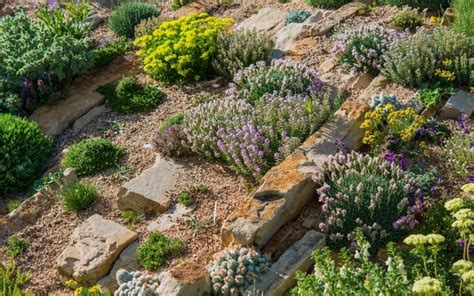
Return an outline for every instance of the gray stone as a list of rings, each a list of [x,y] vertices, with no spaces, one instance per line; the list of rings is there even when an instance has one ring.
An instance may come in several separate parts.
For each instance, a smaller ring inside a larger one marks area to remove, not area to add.
[[[291,48],[297,41],[309,36],[310,36],[310,31],[312,27],[310,24],[300,23],[290,23],[279,30],[275,34],[275,48],[280,51],[284,52]]]
[[[77,174],[75,169],[73,168],[66,168],[63,173],[64,180],[67,182],[73,182],[78,180]]]
[[[185,207],[183,204],[177,203],[172,206],[166,213],[162,214],[146,228],[150,232],[158,231],[163,232],[168,230],[178,225],[178,222],[193,211],[193,208],[189,207]]]
[[[335,58],[329,58],[319,65],[318,69],[321,74],[326,73],[332,70],[335,66]]]
[[[460,90],[455,94],[451,96],[445,105],[441,110],[441,115],[446,118],[454,119],[458,118],[461,114],[465,114],[468,118],[471,116],[474,110],[474,94],[466,91]]]
[[[88,17],[87,20],[88,21],[92,23],[91,28],[93,30],[99,27],[99,25],[105,21],[106,17],[98,14],[93,14]]]
[[[277,296],[284,295],[290,288],[294,286],[296,281],[295,277],[296,271],[306,272],[313,264],[311,257],[313,251],[324,246],[325,242],[324,234],[311,230],[306,233],[304,237],[288,249],[270,268],[266,273],[259,277],[254,287],[250,287],[246,293],[250,293],[255,289],[267,296]],[[254,294],[245,294],[249,296]]]
[[[323,11],[321,10],[319,10],[306,19],[303,23],[306,24],[311,24],[316,23],[322,19],[323,17]]]
[[[122,251],[119,257],[115,262],[109,274],[97,282],[103,291],[108,291],[112,292],[118,289],[119,285],[116,279],[117,272],[121,269],[129,271],[139,270],[141,267],[136,257],[136,251],[139,245],[139,242],[134,242]]]
[[[103,105],[95,107],[81,117],[77,120],[75,122],[73,125],[73,129],[76,131],[80,130],[89,123],[95,119],[108,109],[104,106],[106,105]]]
[[[78,226],[71,235],[69,243],[57,259],[57,268],[60,281],[64,284],[68,280],[72,279],[83,285],[94,284],[109,272],[113,264],[122,251],[139,236],[136,233],[117,223],[103,218],[102,216],[95,214]]]
[[[206,268],[199,264],[188,262],[184,262],[172,268],[171,270],[163,272],[159,275],[160,285],[157,291],[158,295],[189,296],[202,295],[206,292],[210,293],[211,287],[210,277]]]
[[[284,19],[286,12],[282,10],[274,8],[262,8],[257,14],[250,17],[245,20],[237,26],[237,29],[254,29],[260,32],[264,33],[264,32],[273,34],[277,31],[284,26]]]
[[[171,198],[166,192],[173,188],[177,181],[177,177],[183,168],[172,160],[163,158],[157,155],[157,159],[153,167],[142,172],[142,174],[126,183],[123,186],[118,193],[118,198],[117,205],[120,210],[132,210],[137,213],[142,214],[155,214],[165,212],[171,205]]]

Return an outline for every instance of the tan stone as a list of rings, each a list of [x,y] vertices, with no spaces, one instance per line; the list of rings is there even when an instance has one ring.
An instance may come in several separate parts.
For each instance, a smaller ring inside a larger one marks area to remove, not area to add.
[[[367,73],[361,73],[363,74],[359,74],[352,83],[351,82],[350,88],[355,89],[364,89],[371,83],[374,78],[371,74]]]
[[[325,17],[320,21],[314,24],[311,32],[311,36],[320,36],[324,35],[328,33],[337,25],[357,14],[360,9],[363,5],[359,3],[349,3],[344,5],[334,12]]]
[[[184,262],[174,267],[170,270],[164,272],[159,275],[160,285],[157,291],[159,295],[187,296],[202,295],[206,292],[210,293],[211,285],[209,273],[204,266],[190,262]]]
[[[297,242],[287,250],[283,254],[278,260],[277,262],[273,263],[268,271],[259,277],[255,285],[251,287],[246,291],[250,293],[255,290],[269,296],[276,296],[285,295],[286,292],[295,285],[296,281],[295,276],[297,271],[306,272],[312,266],[313,262],[311,255],[313,251],[324,246],[325,242],[324,234],[311,230],[306,233],[302,239]]]
[[[125,183],[118,193],[117,205],[120,210],[132,210],[137,213],[142,214],[156,214],[165,212],[171,205],[171,198],[166,192],[173,188],[177,181],[177,178],[182,167],[170,159],[162,158],[158,156],[154,166],[144,171],[137,177]]]
[[[30,119],[38,123],[45,134],[52,138],[56,137],[73,122],[94,107],[103,103],[105,99],[104,96],[96,92],[97,87],[117,80],[127,73],[131,70],[131,62],[120,56],[108,66],[98,71],[89,74],[76,80],[74,84],[66,91],[70,96],[54,105],[44,105],[35,110]]]
[[[76,228],[72,234],[69,243],[57,259],[57,268],[60,281],[64,284],[68,279],[73,279],[79,283],[86,285],[95,283],[109,272],[113,264],[122,251],[139,236],[136,233],[121,225],[115,222],[105,219],[101,216],[96,214],[90,217]]]
[[[187,16],[191,14],[197,14],[201,13],[208,12],[209,9],[203,3],[197,2],[192,2],[188,4],[182,7],[181,7],[174,12],[173,15],[175,17]]]
[[[284,19],[286,12],[282,10],[275,8],[267,8],[269,7],[260,9],[258,13],[248,18],[242,22],[237,26],[237,29],[254,29],[259,32],[266,33],[274,34],[284,26]]]
[[[324,61],[324,62],[320,64],[320,65],[318,68],[320,74],[326,73],[334,69],[335,65],[335,58],[329,58],[325,60]]]

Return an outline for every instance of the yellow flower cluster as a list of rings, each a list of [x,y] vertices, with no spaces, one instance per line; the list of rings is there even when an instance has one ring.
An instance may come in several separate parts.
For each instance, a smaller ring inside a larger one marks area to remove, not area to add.
[[[134,45],[141,49],[137,51],[137,55],[141,57],[144,65],[144,69],[153,77],[167,83],[197,80],[200,80],[210,73],[212,68],[210,61],[216,53],[217,39],[219,33],[229,29],[233,23],[233,19],[212,17],[205,13],[193,14],[173,20],[165,22],[150,35],[146,35],[138,38],[134,41]]]
[[[436,76],[437,76],[446,80],[449,82],[454,80],[455,78],[455,73],[451,71],[447,70],[440,69],[436,69],[436,73],[435,71]]]
[[[100,287],[96,285],[89,288],[80,287],[74,290],[74,296],[89,295],[100,295]]]
[[[437,234],[430,234],[426,235],[418,234],[413,234],[404,239],[404,243],[408,245],[414,246],[431,245],[438,245],[444,242],[445,240],[444,236]]]
[[[442,285],[440,281],[436,279],[429,277],[424,277],[418,280],[413,284],[412,291],[421,295],[429,295],[431,296],[436,295],[440,295],[442,292]]]
[[[379,107],[366,113],[364,122],[359,126],[365,130],[365,134],[363,139],[363,143],[373,145],[378,143],[385,132],[404,142],[409,142],[413,137],[419,128],[420,129],[427,120],[417,114],[416,113],[413,108],[398,110],[390,103],[383,107]]]

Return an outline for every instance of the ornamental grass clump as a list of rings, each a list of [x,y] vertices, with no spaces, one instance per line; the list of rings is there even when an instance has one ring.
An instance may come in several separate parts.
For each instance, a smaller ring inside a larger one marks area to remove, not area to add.
[[[99,194],[96,186],[92,184],[81,181],[76,181],[65,184],[61,190],[61,196],[65,207],[67,211],[76,213],[80,211],[84,210],[90,207],[95,201],[98,198]]]
[[[253,249],[245,248],[225,251],[216,258],[209,269],[212,285],[212,291],[217,295],[244,295],[245,290],[255,282],[261,274],[265,273],[269,268],[271,263],[269,259]]]
[[[467,36],[474,37],[474,1],[470,0],[456,0],[453,1],[455,13],[454,29],[459,32],[466,34]]]
[[[384,55],[390,48],[392,43],[400,38],[402,34],[393,29],[389,29],[379,25],[369,25],[347,31],[337,36],[335,45],[331,51],[337,55],[339,64],[353,72],[367,72],[373,75],[377,75],[382,68],[385,60]]]
[[[127,37],[132,38],[134,37],[134,31],[136,26],[143,20],[159,16],[160,12],[152,5],[147,3],[135,2],[125,2],[116,8],[115,10],[109,18],[109,26],[110,30],[118,35]]]
[[[283,96],[302,94],[313,94],[320,96],[324,94],[325,87],[319,78],[315,70],[310,68],[303,64],[295,61],[278,59],[272,61],[271,65],[268,65],[264,62],[259,62],[239,71],[234,77],[229,93],[237,97],[245,100],[254,105],[264,94],[273,94]]]
[[[212,62],[217,54],[217,40],[220,33],[229,29],[233,22],[230,18],[224,18],[212,17],[205,13],[194,14],[174,20],[165,22],[151,34],[137,38],[133,43],[141,49],[137,51],[137,55],[142,58],[144,66],[144,70],[154,78],[166,83],[186,82],[197,81],[207,78],[213,74]]]
[[[451,29],[442,27],[437,27],[431,32],[425,30],[421,30],[416,34],[412,36],[408,35],[394,43],[391,48],[385,55],[385,61],[383,74],[395,82],[399,84],[407,86],[418,87],[426,83],[432,83],[437,82],[442,86],[467,85],[473,81],[470,77],[473,66],[468,60],[474,56],[472,39],[461,33],[457,33]]]
[[[322,204],[322,214],[323,220],[318,227],[326,234],[330,246],[334,248],[348,247],[355,238],[355,230],[360,227],[365,235],[375,251],[389,241],[395,241],[408,229],[414,228],[418,223],[415,216],[420,210],[420,203],[413,198],[414,190],[410,179],[406,177],[404,171],[393,162],[386,161],[382,158],[352,152],[348,154],[339,153],[322,166],[324,170],[323,176],[315,175],[314,180],[320,185],[318,190],[319,200]]]
[[[51,152],[52,144],[51,140],[43,133],[37,124],[26,119],[8,114],[0,114],[0,193],[4,194],[12,192],[17,192],[26,188],[32,185],[34,181],[45,167],[48,158]]]
[[[219,35],[217,43],[217,52],[216,56],[212,62],[213,67],[218,74],[230,80],[239,70],[261,61],[265,61],[266,62],[271,60],[274,47],[274,43],[270,35],[264,33],[260,33],[255,30],[238,30],[229,34],[225,32]]]

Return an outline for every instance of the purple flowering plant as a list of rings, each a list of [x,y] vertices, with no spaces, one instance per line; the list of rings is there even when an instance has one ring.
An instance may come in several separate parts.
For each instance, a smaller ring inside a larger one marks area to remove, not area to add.
[[[404,35],[396,30],[386,28],[380,25],[370,25],[368,26],[362,26],[356,29],[350,29],[336,36],[336,41],[334,46],[332,52],[337,55],[339,63],[353,72],[367,72],[373,75],[377,75],[383,67],[384,61],[384,55],[389,49],[392,43]]]

